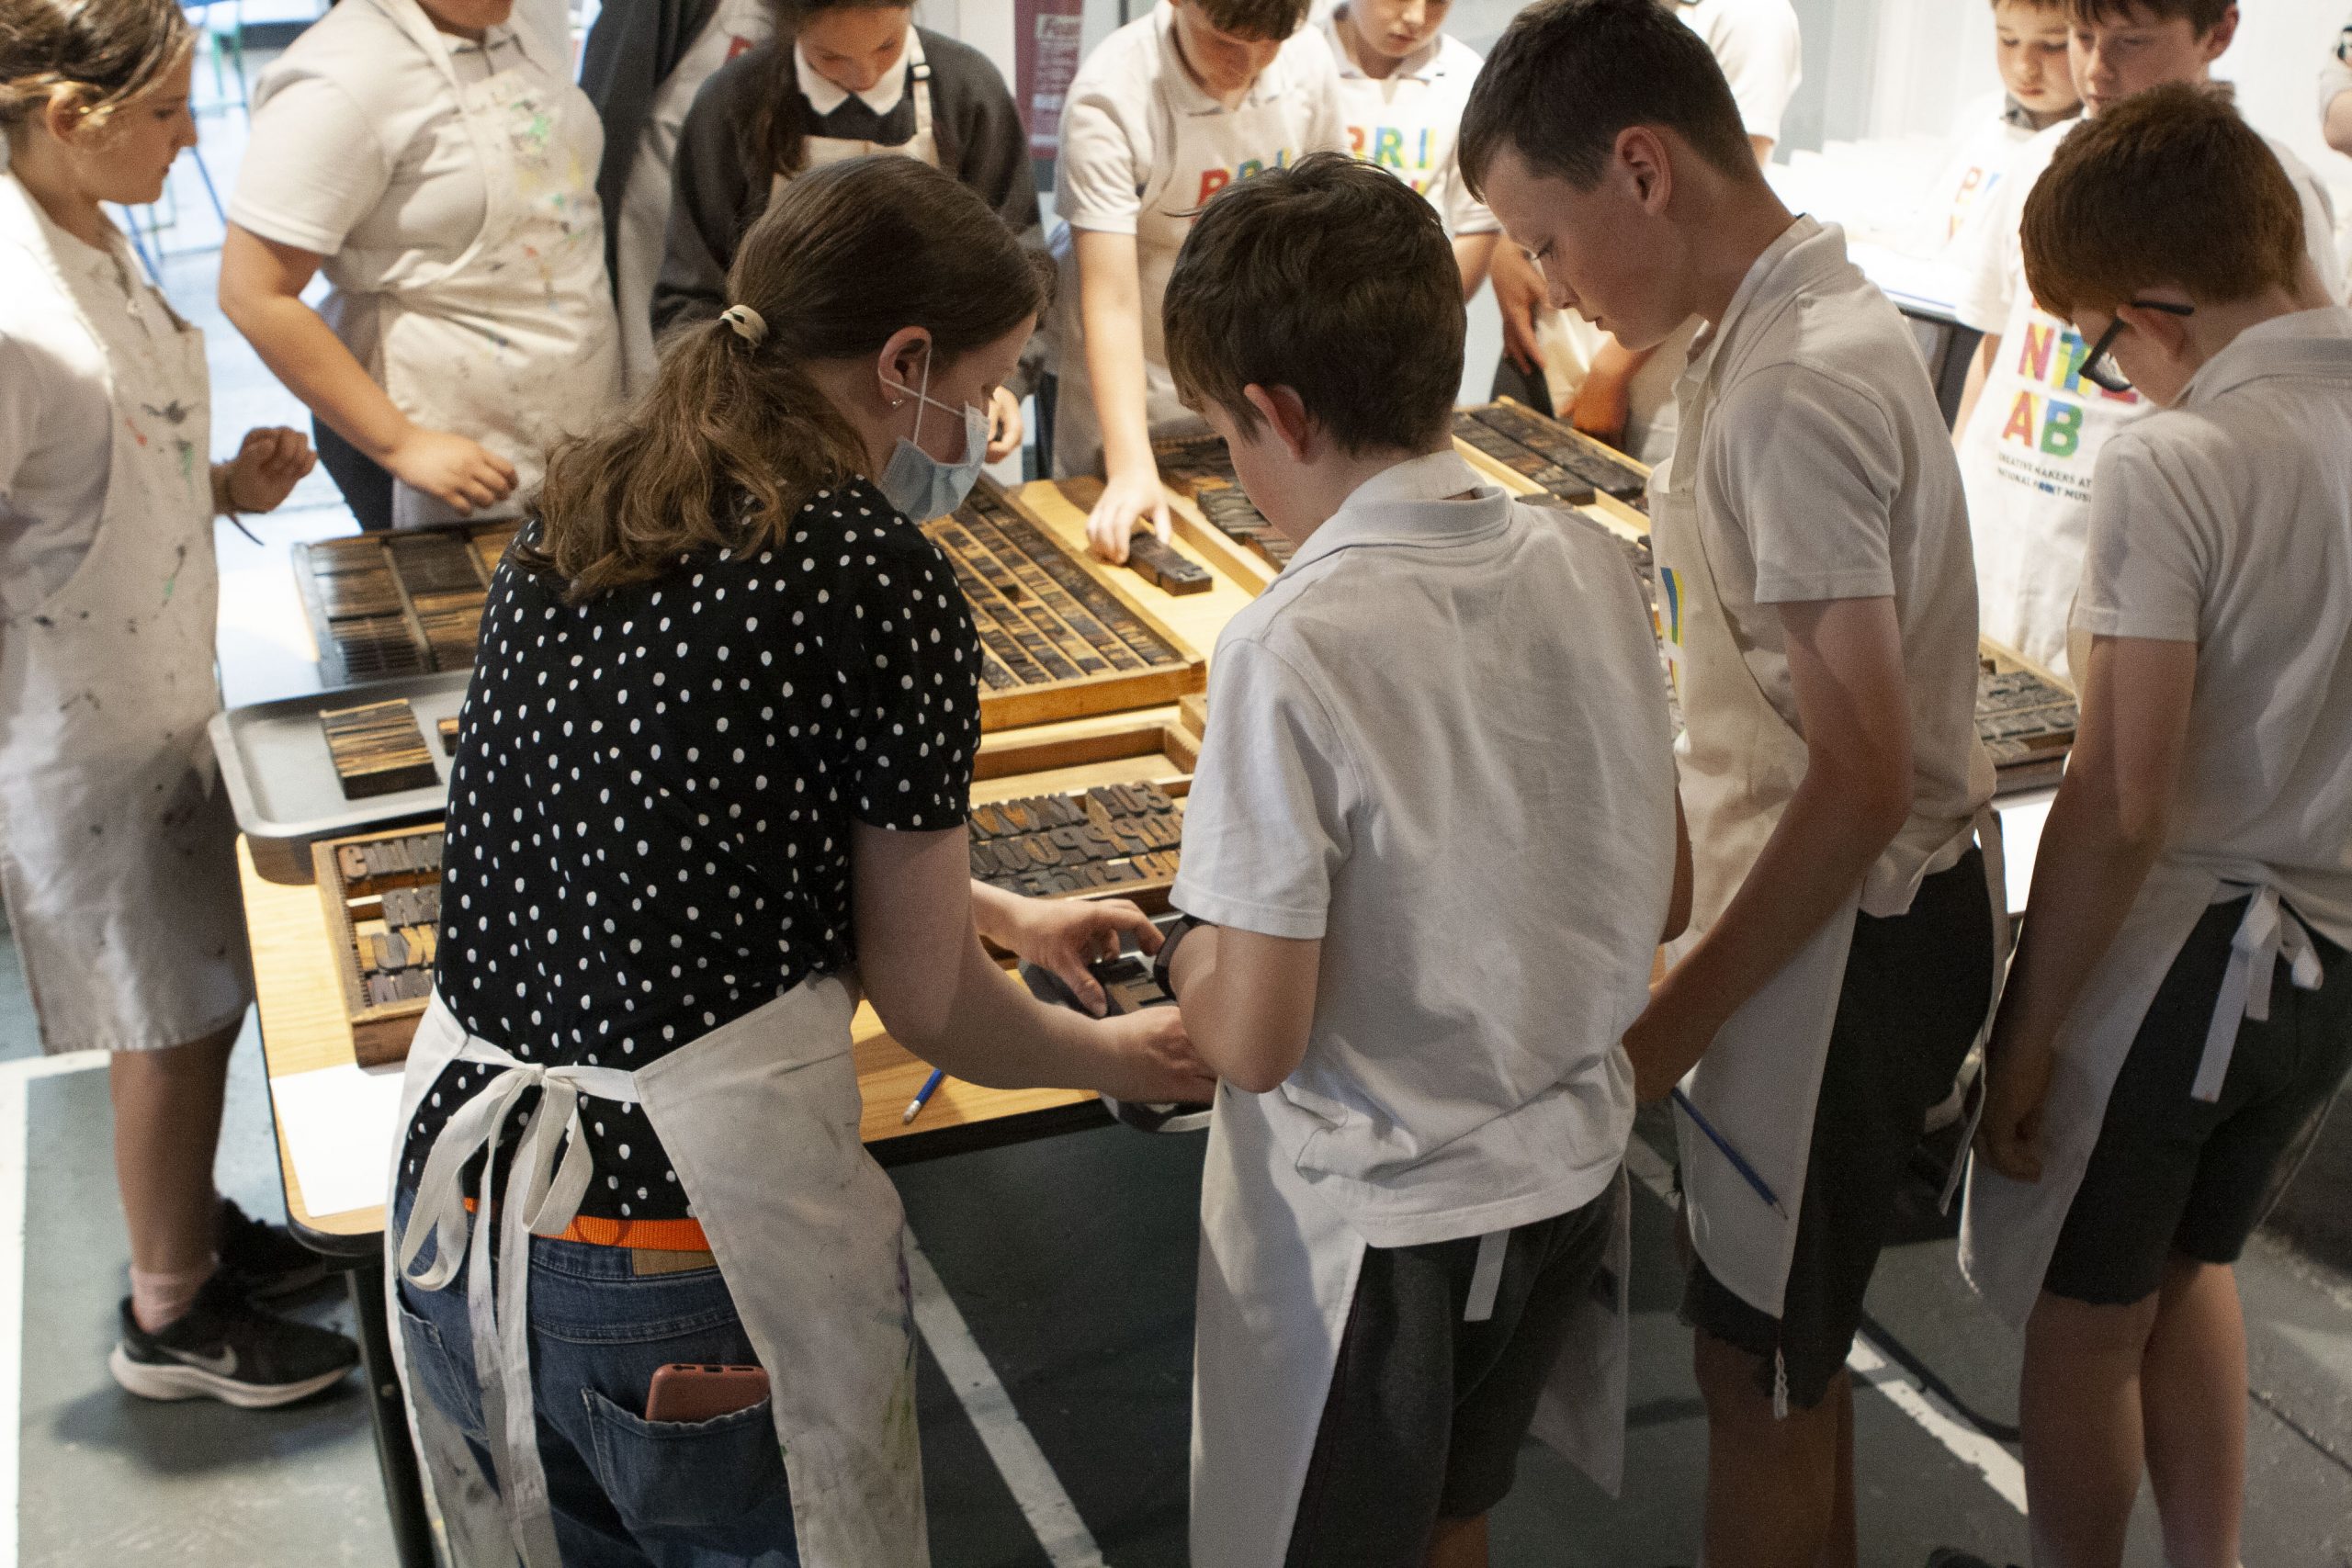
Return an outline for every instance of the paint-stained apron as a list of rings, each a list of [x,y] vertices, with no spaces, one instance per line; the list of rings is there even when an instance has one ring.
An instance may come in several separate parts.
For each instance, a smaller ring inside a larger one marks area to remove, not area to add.
[[[636,1070],[527,1064],[465,1031],[436,994],[421,1024],[406,1065],[401,1126],[405,1128],[446,1066],[461,1059],[498,1069],[453,1113],[429,1152],[405,1235],[386,1237],[391,1269],[422,1289],[441,1289],[465,1262],[475,1360],[501,1496],[524,1568],[555,1568],[559,1561],[536,1436],[530,1374],[527,1282],[530,1236],[562,1234],[596,1174],[582,1132],[582,1097],[639,1103],[655,1128],[771,1382],[772,1415],[790,1488],[798,1552],[805,1568],[922,1568],[929,1561],[915,1407],[915,1353],[902,1208],[894,1187],[864,1149],[850,1028],[857,994],[845,977],[809,979],[783,996]],[[466,1191],[463,1167],[513,1120],[518,1097],[540,1091],[513,1156],[492,1224],[491,1194]],[[415,1267],[426,1236],[436,1241],[431,1264]]]
[[[219,782],[206,728],[220,705],[213,667],[219,583],[212,543],[209,389],[202,335],[172,310],[116,233],[100,251],[56,228],[14,177],[0,172],[0,242],[31,262],[22,272],[49,287],[0,301],[0,333],[17,312],[60,313],[83,324],[100,351],[110,407],[104,511],[87,553],[63,586],[0,626],[0,876],[47,1051],[162,1048],[191,1043],[236,1022],[253,997],[235,858],[233,816]]]

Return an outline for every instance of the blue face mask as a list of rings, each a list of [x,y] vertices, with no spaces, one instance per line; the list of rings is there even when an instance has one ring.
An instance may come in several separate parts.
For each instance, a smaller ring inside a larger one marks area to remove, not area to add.
[[[900,437],[876,485],[885,498],[902,516],[920,524],[948,513],[961,504],[973,487],[984,465],[989,421],[981,410],[967,405],[960,411],[964,423],[964,456],[952,465],[931,456],[918,445],[925,404],[952,415],[959,412],[927,397],[930,357],[927,353],[922,389],[915,393],[919,404],[913,439]]]

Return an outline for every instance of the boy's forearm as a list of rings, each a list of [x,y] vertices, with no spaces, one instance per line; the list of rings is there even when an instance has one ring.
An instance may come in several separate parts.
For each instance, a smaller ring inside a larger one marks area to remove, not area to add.
[[[1204,925],[1183,937],[1170,968],[1170,979],[1196,1053],[1220,1078],[1251,1093],[1269,1092],[1297,1069],[1308,1042],[1315,1006],[1320,942],[1272,938]]]
[[[2110,797],[2103,798],[2070,775],[2062,784],[2042,831],[2022,934],[2001,1006],[1998,1036],[2005,1046],[2031,1049],[2050,1046],[2129,914],[2159,852],[2160,841],[2126,832]]]
[[[1153,463],[1148,427],[1139,268],[1134,236],[1082,231],[1076,237],[1085,358],[1103,444],[1106,473],[1114,475]]]
[[[1453,242],[1453,249],[1462,281],[1463,297],[1465,302],[1473,299],[1483,286],[1490,270],[1499,237],[1497,231],[1457,235]]]
[[[2000,350],[2001,337],[1996,333],[1985,333],[1981,339],[1977,351],[1972,357],[1956,412],[1952,431],[1955,446],[1962,441],[1976,406],[1984,392],[1991,368]]]

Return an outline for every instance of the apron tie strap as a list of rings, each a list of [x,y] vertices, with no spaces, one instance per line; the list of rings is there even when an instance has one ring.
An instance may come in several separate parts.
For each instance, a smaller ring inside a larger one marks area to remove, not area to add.
[[[1510,1232],[1501,1229],[1481,1235],[1463,1321],[1473,1323],[1487,1322],[1492,1317],[1498,1292],[1499,1280]]]
[[[2255,889],[2235,936],[2191,1092],[2194,1100],[2209,1103],[2218,1100],[2243,1021],[2267,1021],[2277,964],[2282,957],[2290,963],[2292,985],[2307,992],[2321,987],[2324,970],[2309,932],[2291,909],[2282,906],[2277,888],[2266,886]]]
[[[632,1075],[614,1068],[526,1063],[488,1042],[469,1035],[456,1059],[503,1069],[458,1108],[435,1141],[395,1257],[401,1274],[423,1290],[443,1290],[455,1276],[461,1257],[469,1265],[468,1307],[477,1381],[484,1400],[485,1426],[499,1443],[497,1476],[517,1552],[526,1568],[560,1568],[546,1478],[538,1451],[530,1382],[527,1301],[530,1236],[560,1235],[570,1225],[595,1173],[578,1105],[582,1095],[625,1101],[638,1098]],[[533,1089],[542,1097],[510,1159],[503,1199],[493,1212],[489,1192],[496,1151],[523,1095]],[[468,1211],[463,1169],[478,1151],[484,1159],[472,1213]],[[413,1267],[427,1234],[436,1237],[435,1258],[422,1272]],[[493,1230],[498,1261],[492,1269]]]

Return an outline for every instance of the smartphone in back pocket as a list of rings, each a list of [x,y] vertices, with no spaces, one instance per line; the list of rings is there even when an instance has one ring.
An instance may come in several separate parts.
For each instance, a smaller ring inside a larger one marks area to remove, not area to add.
[[[659,1367],[652,1376],[644,1415],[649,1422],[697,1423],[748,1408],[769,1397],[771,1384],[766,1371],[756,1365],[673,1363]]]

